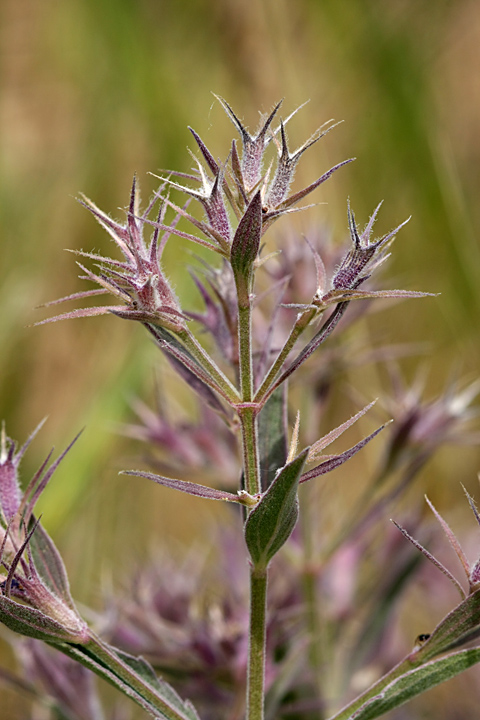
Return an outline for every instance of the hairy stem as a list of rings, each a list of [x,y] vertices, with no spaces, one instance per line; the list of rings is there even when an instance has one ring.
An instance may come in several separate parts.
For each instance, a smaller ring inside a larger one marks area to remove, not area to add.
[[[250,494],[255,495],[261,491],[261,485],[258,452],[258,430],[256,417],[259,409],[252,401],[253,391],[252,327],[252,307],[250,291],[252,281],[245,287],[241,278],[236,278],[238,305],[238,338],[240,383],[242,404],[236,407],[241,421],[245,480],[245,488]]]
[[[250,620],[249,643],[249,657],[247,681],[247,720],[264,720],[264,697],[265,663],[266,623],[266,606],[267,574],[266,570],[259,571],[252,567],[250,578]]]
[[[244,466],[244,478],[245,488],[250,495],[255,495],[261,493],[261,483],[258,450],[258,441],[257,416],[256,407],[247,407],[238,408],[241,423]]]
[[[238,309],[238,326],[239,368],[242,403],[237,408],[241,423],[244,464],[245,487],[252,496],[261,492],[261,483],[258,450],[258,429],[257,416],[259,408],[252,400],[253,394],[252,320],[251,289],[253,285],[253,276],[246,284],[243,277],[235,275],[236,282]],[[263,720],[264,716],[266,614],[267,568],[259,569],[252,566],[250,576],[250,618],[247,681],[247,720]]]
[[[246,305],[239,303],[238,309],[238,328],[240,376],[241,392],[243,402],[251,402],[253,394],[253,379],[252,356],[251,325],[251,304],[249,298]]]

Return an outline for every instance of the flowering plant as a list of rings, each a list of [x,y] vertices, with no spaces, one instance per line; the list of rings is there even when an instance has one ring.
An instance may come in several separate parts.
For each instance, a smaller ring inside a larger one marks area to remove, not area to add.
[[[480,648],[458,649],[479,635],[478,562],[471,569],[452,532],[436,512],[468,575],[469,586],[460,603],[429,635],[422,635],[403,660],[339,711],[340,695],[331,699],[327,684],[329,642],[322,640],[318,569],[313,569],[307,519],[301,525],[303,538],[296,530],[299,513],[299,487],[341,467],[382,431],[384,424],[346,450],[327,455],[323,451],[372,408],[372,402],[325,435],[301,446],[300,414],[289,431],[287,384],[337,329],[355,318],[354,305],[389,298],[397,300],[422,297],[429,293],[375,287],[371,279],[406,221],[376,240],[372,236],[380,204],[361,231],[349,204],[347,211],[350,246],[339,256],[300,240],[315,270],[315,287],[310,297],[296,297],[288,247],[267,255],[263,237],[280,218],[300,209],[298,205],[351,159],[338,163],[301,190],[290,190],[300,157],[334,127],[329,122],[292,153],[285,128],[295,114],[279,121],[280,102],[252,135],[225,101],[218,98],[240,137],[240,148],[234,139],[225,160],[216,160],[199,135],[191,131],[198,149],[192,173],[169,173],[144,211],[140,207],[138,184],[134,177],[124,223],[115,221],[85,197],[81,202],[107,231],[121,253],[113,259],[77,250],[77,254],[95,264],[93,270],[79,263],[83,278],[100,287],[75,293],[55,303],[111,293],[118,303],[72,310],[38,323],[106,314],[141,323],[177,373],[197,395],[208,431],[191,424],[178,428],[143,404],[136,405],[142,423],[125,431],[149,441],[168,456],[162,467],[218,466],[220,456],[228,467],[237,462],[236,437],[242,460],[236,488],[212,475],[208,484],[143,470],[124,471],[191,495],[234,504],[243,523],[243,551],[224,538],[221,543],[233,577],[215,622],[192,623],[195,590],[190,588],[179,594],[140,576],[135,586],[146,582],[148,588],[127,606],[121,602],[107,632],[120,650],[96,635],[74,607],[62,558],[34,513],[35,504],[65,453],[49,466],[47,458],[22,495],[18,480],[18,465],[33,435],[16,454],[15,445],[3,431],[0,457],[1,555],[5,576],[1,583],[0,620],[17,632],[46,643],[108,681],[155,717],[181,720],[212,717],[259,719],[289,715],[364,720],[378,716],[480,660]],[[352,520],[324,545],[323,564],[334,568],[337,578],[358,564],[366,530],[383,505],[403,490],[436,447],[431,434],[420,431],[430,415],[417,401],[413,418],[397,409],[397,427],[374,483]],[[193,276],[205,309],[185,309],[173,290],[162,266],[162,253],[168,239],[181,237],[208,251],[212,260]],[[463,407],[455,414],[448,403],[432,405],[442,440],[453,439],[478,388],[473,386],[462,393]],[[286,542],[295,557],[303,546],[303,594],[291,567],[281,570]],[[239,554],[249,562],[248,630],[239,630],[246,613],[244,598],[236,583],[243,574]],[[415,565],[392,563],[391,585],[410,575]],[[352,614],[352,599],[346,591],[338,595],[338,616]],[[29,656],[37,669],[56,663],[36,648]],[[443,565],[401,528],[401,532],[449,576]],[[379,497],[374,494],[399,469],[393,488]],[[98,706],[92,701],[86,711],[73,704],[67,711],[78,717]],[[177,191],[189,196],[182,206],[170,198]],[[357,658],[365,654],[365,638],[358,638]],[[386,606],[387,588],[377,599],[377,608]],[[201,206],[201,219],[189,208],[192,200]],[[161,667],[168,680],[158,678],[152,666]],[[269,602],[275,613],[268,612],[267,584],[271,578]],[[195,704],[177,694],[183,688]],[[356,670],[355,656],[344,667]],[[211,339],[200,343],[198,329]],[[283,627],[275,615],[286,616]],[[187,220],[194,230],[181,229]],[[169,621],[167,607],[176,609]]]

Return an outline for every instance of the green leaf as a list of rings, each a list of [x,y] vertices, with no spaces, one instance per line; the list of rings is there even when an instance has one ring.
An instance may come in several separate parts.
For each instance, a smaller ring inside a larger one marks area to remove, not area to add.
[[[412,697],[457,674],[468,667],[480,661],[480,648],[451,652],[461,645],[480,637],[480,589],[470,595],[456,607],[440,622],[427,640],[418,646],[400,663],[358,698],[337,714],[330,720],[365,720],[376,717],[405,702]],[[441,654],[441,658],[436,657]]]
[[[98,638],[92,638],[88,645],[83,646],[66,643],[49,643],[65,654],[91,670],[136,702],[155,718],[165,718],[169,720],[199,720],[198,714],[192,704],[188,701],[183,701],[173,688],[156,675],[152,667],[142,658],[136,658],[108,645]]]
[[[56,595],[60,598],[71,608],[75,610],[75,606],[70,593],[68,578],[63,561],[56,547],[51,539],[40,523],[36,527],[35,531],[31,537],[29,544],[32,554],[35,568],[47,587]],[[35,520],[33,515],[28,526],[30,530],[33,526]]]
[[[245,525],[245,538],[247,546],[256,569],[260,570],[264,569],[290,536],[295,526],[298,516],[298,500],[297,496],[298,484],[308,453],[309,448],[305,448],[294,460],[283,467],[268,489],[262,496],[257,506],[250,512]]]
[[[418,657],[423,663],[440,654],[454,649],[480,636],[480,588],[470,595],[450,612],[438,625],[432,633],[429,639],[418,652]]]
[[[419,694],[457,675],[480,661],[480,647],[468,650],[463,650],[427,663],[403,674],[384,687],[381,692],[366,702],[350,716],[342,713],[337,717],[351,720],[372,720],[403,704]]]
[[[222,390],[209,373],[183,344],[171,333],[161,326],[150,323],[145,325],[153,335],[159,347],[165,354],[175,370],[202,399],[217,412],[224,415],[224,408],[212,390],[224,396]]]
[[[283,467],[287,460],[287,438],[286,415],[286,399],[287,387],[285,383],[273,392],[258,416],[258,439],[260,462],[260,469],[262,489],[266,490],[274,480],[277,469]]]
[[[150,664],[145,659],[131,656],[117,649],[115,649],[116,654],[121,660],[132,668],[136,674],[159,693],[169,704],[183,715],[188,720],[199,720],[198,715],[190,701],[183,701],[174,689],[167,683],[159,678]]]

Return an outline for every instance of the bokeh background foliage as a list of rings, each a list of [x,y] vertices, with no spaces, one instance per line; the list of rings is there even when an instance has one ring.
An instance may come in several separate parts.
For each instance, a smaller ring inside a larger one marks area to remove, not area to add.
[[[300,169],[298,181],[310,181],[333,164],[354,154],[356,162],[341,170],[314,198],[322,204],[295,221],[299,233],[326,223],[339,243],[346,238],[346,199],[348,195],[361,225],[381,198],[385,200],[377,231],[385,232],[411,214],[413,219],[398,238],[390,268],[391,285],[441,293],[439,298],[398,305],[366,322],[363,332],[377,342],[428,341],[430,392],[441,388],[453,365],[469,379],[478,374],[480,298],[479,203],[480,127],[480,7],[476,0],[411,0],[338,2],[334,0],[114,0],[2,0],[0,7],[0,226],[0,406],[9,434],[22,440],[45,414],[50,420],[24,463],[25,475],[30,474],[53,442],[60,450],[84,424],[84,434],[43,499],[44,522],[65,552],[76,596],[95,605],[101,583],[133,566],[135,554],[161,538],[201,539],[212,511],[140,481],[116,477],[117,469],[132,466],[131,456],[140,450],[115,433],[115,425],[131,417],[129,399],[135,394],[148,398],[158,354],[138,327],[106,317],[32,328],[27,326],[46,315],[32,309],[40,303],[83,289],[73,258],[62,248],[108,249],[108,239],[74,199],[81,190],[112,215],[127,202],[132,175],[136,171],[146,200],[156,183],[147,173],[168,167],[188,172],[191,162],[185,148],[194,146],[186,125],[194,126],[216,155],[226,156],[233,129],[211,92],[224,96],[252,128],[280,97],[285,97],[285,113],[307,100],[311,100],[290,125],[291,145],[300,144],[316,127],[331,117],[345,122],[316,146]],[[478,452],[457,449],[445,453],[421,477],[442,504],[458,498],[458,482],[472,483],[478,468]],[[194,303],[184,243],[173,241],[165,257],[179,295]],[[364,375],[373,385],[361,388],[368,400],[382,392],[377,373],[371,370]],[[418,360],[405,359],[407,375]],[[7,691],[5,709],[14,701]]]

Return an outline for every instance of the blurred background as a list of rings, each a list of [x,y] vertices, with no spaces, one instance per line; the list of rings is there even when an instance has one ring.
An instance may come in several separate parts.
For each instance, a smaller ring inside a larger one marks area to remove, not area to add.
[[[400,304],[379,314],[362,331],[379,343],[423,343],[421,363],[427,363],[427,395],[440,392],[453,374],[469,383],[478,375],[480,342],[480,202],[480,6],[476,0],[406,0],[338,2],[334,0],[41,0],[0,0],[0,251],[0,407],[9,435],[22,441],[45,415],[49,419],[22,465],[25,479],[37,468],[52,444],[60,451],[83,426],[84,433],[41,500],[44,523],[64,552],[76,598],[92,606],[101,605],[102,585],[116,582],[135,565],[136,555],[160,543],[205,540],[212,509],[195,504],[134,478],[117,477],[119,469],[134,466],[141,450],[116,432],[119,424],[132,419],[131,400],[137,396],[149,401],[159,355],[140,327],[109,317],[79,320],[38,327],[28,327],[47,314],[34,306],[86,288],[78,278],[74,257],[63,249],[108,250],[110,246],[101,229],[75,199],[81,191],[114,217],[121,218],[135,172],[146,200],[157,184],[149,174],[165,169],[189,170],[192,163],[186,149],[194,144],[186,126],[193,126],[216,156],[226,157],[235,132],[212,92],[225,98],[253,131],[259,116],[284,97],[283,115],[310,100],[288,127],[291,147],[299,145],[323,122],[331,118],[344,122],[311,150],[297,174],[298,186],[309,183],[340,159],[357,158],[313,195],[319,204],[296,220],[299,233],[320,224],[330,228],[336,243],[345,242],[347,196],[361,226],[381,199],[385,200],[376,229],[380,235],[412,215],[396,242],[388,270],[388,286],[439,292],[439,297]],[[416,488],[419,498],[427,489],[440,507],[464,507],[459,481],[476,491],[479,448],[447,447],[424,471]],[[195,302],[184,244],[172,241],[165,260],[179,296]],[[362,395],[367,401],[381,392],[375,370],[362,374]],[[406,377],[413,378],[418,357],[403,360]],[[19,698],[6,691],[6,709]],[[5,665],[11,661],[7,643],[3,643]]]

